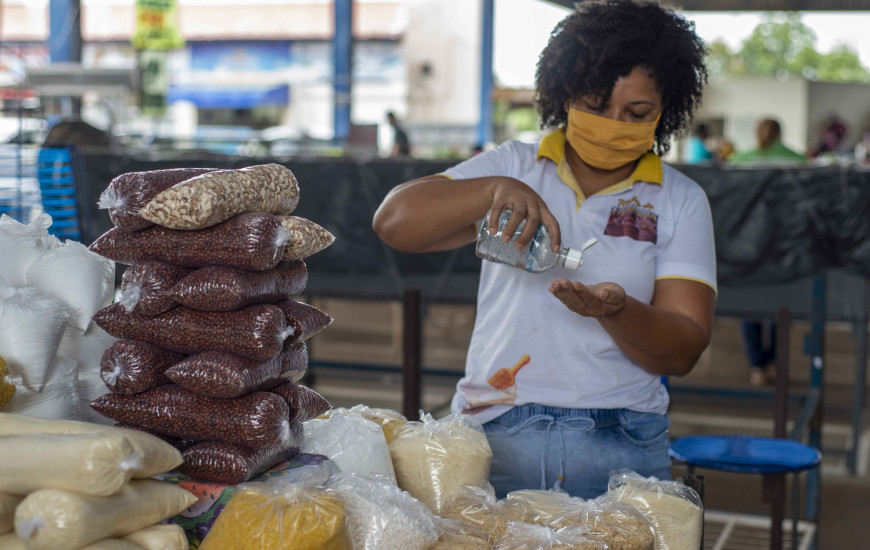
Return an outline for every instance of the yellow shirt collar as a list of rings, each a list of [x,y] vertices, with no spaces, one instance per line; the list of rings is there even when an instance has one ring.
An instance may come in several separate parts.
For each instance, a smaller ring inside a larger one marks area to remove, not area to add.
[[[546,135],[540,142],[537,154],[537,159],[546,158],[556,163],[560,180],[573,190],[577,196],[577,208],[586,198],[583,194],[565,158],[566,129],[558,129]],[[662,185],[663,177],[661,159],[653,153],[649,152],[641,157],[633,173],[626,179],[602,191],[602,193],[610,193],[617,192],[632,186],[635,182],[640,181]]]

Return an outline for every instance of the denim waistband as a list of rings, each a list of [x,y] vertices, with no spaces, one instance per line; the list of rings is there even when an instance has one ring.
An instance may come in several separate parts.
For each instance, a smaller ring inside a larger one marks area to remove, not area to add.
[[[597,427],[602,428],[619,424],[619,414],[627,409],[575,409],[554,407],[531,403],[513,407],[498,418],[499,420],[518,424],[535,417],[550,417],[557,422],[561,419],[587,419]]]

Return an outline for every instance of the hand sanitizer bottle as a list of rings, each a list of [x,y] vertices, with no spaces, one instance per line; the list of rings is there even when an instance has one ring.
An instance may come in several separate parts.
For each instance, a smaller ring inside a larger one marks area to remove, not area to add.
[[[575,270],[582,264],[582,255],[585,250],[597,242],[598,238],[592,238],[587,241],[578,249],[572,249],[564,247],[557,253],[553,252],[550,245],[550,237],[547,229],[543,224],[539,225],[531,241],[524,248],[516,249],[515,243],[523,229],[526,219],[522,220],[511,239],[507,242],[502,241],[503,230],[511,216],[511,210],[506,209],[501,212],[498,222],[498,229],[496,233],[490,234],[487,227],[488,214],[481,225],[477,240],[475,252],[477,256],[483,259],[516,267],[531,272],[539,272],[559,266]]]

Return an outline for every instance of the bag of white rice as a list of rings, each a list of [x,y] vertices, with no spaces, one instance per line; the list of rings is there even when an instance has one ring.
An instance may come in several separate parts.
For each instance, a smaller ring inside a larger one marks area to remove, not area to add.
[[[703,524],[703,506],[699,495],[695,490],[678,481],[659,480],[655,477],[646,478],[632,471],[620,470],[611,474],[608,486],[607,498],[614,501],[630,504],[642,512],[652,522],[656,539],[655,550],[697,550],[701,543]]]
[[[421,414],[421,421],[410,422],[398,428],[389,447],[399,487],[426,504],[435,513],[440,515],[447,500],[464,485],[481,486],[488,481],[492,456],[492,452],[481,425],[468,415],[455,414],[436,420],[429,414]]]
[[[392,479],[381,476],[372,477],[341,473],[331,478],[326,485],[328,489],[337,493],[344,504],[347,515],[348,530],[353,548],[357,550],[426,550],[437,541],[438,535],[431,512],[428,507],[407,493],[396,487]]]

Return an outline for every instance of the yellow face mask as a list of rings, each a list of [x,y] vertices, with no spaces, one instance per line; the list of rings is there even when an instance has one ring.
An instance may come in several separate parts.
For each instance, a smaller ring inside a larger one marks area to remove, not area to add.
[[[622,122],[584,112],[571,107],[569,111],[566,132],[568,142],[582,160],[593,167],[608,170],[612,170],[636,160],[651,149],[655,140],[655,131],[661,114],[652,122]]]

